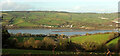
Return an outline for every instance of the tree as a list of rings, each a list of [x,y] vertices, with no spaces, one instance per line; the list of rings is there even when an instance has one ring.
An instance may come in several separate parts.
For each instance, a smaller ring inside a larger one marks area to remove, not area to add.
[[[43,42],[44,45],[46,49],[52,49],[54,47],[55,43],[55,42],[52,38],[46,37],[45,37],[42,42]]]
[[[30,45],[27,40],[26,42],[25,40],[24,44],[23,44],[25,48],[29,48],[30,46]]]
[[[30,46],[34,47],[35,40],[32,36],[30,39],[29,37],[28,44],[30,44]]]
[[[10,36],[10,35],[5,27],[6,26],[2,26],[2,46],[4,49],[5,45],[9,45],[8,44],[7,42],[9,41],[7,41]]]
[[[42,44],[43,43],[39,40],[35,40],[34,48],[41,48]]]
[[[69,44],[69,40],[67,39],[62,39],[60,38],[58,43],[57,44],[57,49],[60,50],[66,50],[68,45],[69,45],[68,42]]]
[[[34,47],[35,39],[32,37],[28,39],[26,38],[24,38],[23,43],[24,41],[24,46],[25,48]]]

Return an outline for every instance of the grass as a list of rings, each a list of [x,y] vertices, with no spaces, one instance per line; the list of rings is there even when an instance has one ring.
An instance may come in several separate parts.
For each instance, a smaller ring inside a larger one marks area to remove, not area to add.
[[[5,54],[53,54],[53,52],[49,50],[31,50],[19,49],[2,49],[2,53]],[[59,54],[57,53],[62,54],[73,54],[75,52],[71,52],[61,51],[55,51],[55,54]]]
[[[36,26],[36,25],[29,22],[25,22],[18,24],[18,26]]]
[[[3,54],[52,54],[52,51],[39,50],[29,50],[17,49],[4,49],[2,50]]]
[[[79,27],[84,25],[85,26],[90,27],[94,27],[98,26],[99,28],[99,26],[103,27],[107,27],[107,25],[110,29],[110,26],[108,26],[108,24],[111,25],[112,24],[112,20],[116,19],[117,17],[117,13],[69,13],[55,12],[51,12],[45,11],[47,12],[29,12],[31,13],[25,12],[3,12],[3,16],[3,21],[1,21],[5,23],[3,24],[10,24],[9,20],[13,18],[14,17],[12,24],[16,26],[22,26],[26,27],[24,26],[29,26],[31,27],[43,25],[43,24],[48,25],[68,25],[72,24],[76,27]],[[98,17],[110,18],[105,20],[104,20]],[[6,13],[8,14],[4,14],[4,13]],[[5,21],[8,20],[7,22]]]
[[[49,50],[33,50],[21,49],[2,49],[2,53],[5,54],[53,54],[53,52]],[[77,52],[65,51],[55,51],[54,54],[91,54],[89,53],[96,54],[103,54],[105,53],[101,53],[99,52],[100,53],[90,52]]]
[[[75,37],[71,38],[72,42],[77,43],[92,42],[95,42],[99,44],[101,44],[107,41],[108,39],[109,41],[109,36],[112,34],[99,34],[95,35],[83,36]]]
[[[119,37],[115,39],[106,44],[108,46],[114,47],[117,43],[118,45],[118,39],[119,41],[120,37]]]

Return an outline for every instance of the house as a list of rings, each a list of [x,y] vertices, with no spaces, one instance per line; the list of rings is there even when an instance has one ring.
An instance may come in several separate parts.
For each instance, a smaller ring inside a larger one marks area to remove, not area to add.
[[[102,17],[98,17],[98,18],[103,19],[110,19],[108,18]]]
[[[116,29],[119,29],[120,27],[120,18],[116,18],[118,19],[114,19],[112,22],[116,25]]]

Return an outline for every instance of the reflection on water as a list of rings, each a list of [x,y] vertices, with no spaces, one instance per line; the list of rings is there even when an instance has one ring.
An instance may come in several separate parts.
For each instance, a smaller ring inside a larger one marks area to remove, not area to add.
[[[19,32],[24,33],[38,34],[64,34],[69,36],[70,35],[78,34],[82,35],[88,33],[92,33],[90,34],[97,33],[102,32],[100,33],[108,32],[112,32],[116,30],[93,30],[91,31],[85,30],[71,29],[9,29],[8,32],[13,33],[21,33]],[[59,32],[56,32],[57,31]],[[61,33],[61,31],[62,31],[62,32]]]
[[[5,55],[5,54],[1,56],[107,56],[104,54],[77,54],[79,55],[75,54],[58,54],[60,55],[56,54],[58,55],[48,54],[9,54]],[[115,55],[110,55],[113,56],[120,56],[117,54],[113,54]]]

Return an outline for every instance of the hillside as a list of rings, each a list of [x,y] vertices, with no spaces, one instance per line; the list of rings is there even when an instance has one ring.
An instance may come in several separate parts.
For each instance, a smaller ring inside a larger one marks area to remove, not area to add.
[[[106,46],[108,49],[110,49],[111,51],[117,51],[118,49],[117,48],[119,48],[118,42],[119,43],[118,40],[120,40],[120,37],[117,37],[118,38],[112,39],[110,42],[107,43],[106,42],[110,40],[111,37],[110,37],[112,35],[112,33],[109,34],[95,34],[95,35],[89,35],[89,36],[78,36],[78,37],[73,37],[69,39],[74,43],[80,44],[86,48],[95,48],[97,46],[97,47],[100,47],[101,46],[101,47],[104,47],[103,49],[105,49]],[[106,43],[106,44],[105,43]]]
[[[107,46],[113,47],[114,46],[117,44],[118,44],[118,39],[119,41],[120,37],[117,38],[113,40],[108,43],[107,42]]]
[[[73,41],[75,43],[79,43],[82,44],[80,43],[90,42],[94,42],[98,44],[102,44],[109,40],[109,36],[112,34],[98,34],[96,35],[83,36],[73,37],[72,36],[71,41]]]
[[[22,12],[18,11],[10,11],[8,12],[3,12],[2,15],[2,23],[3,25],[7,25],[9,27],[7,28],[14,27],[31,27],[38,28],[42,27],[43,29],[43,27],[54,28],[76,28],[91,29],[112,29],[116,26],[112,23],[113,20],[117,18],[117,13],[74,13],[62,12],[46,11],[20,11]]]

